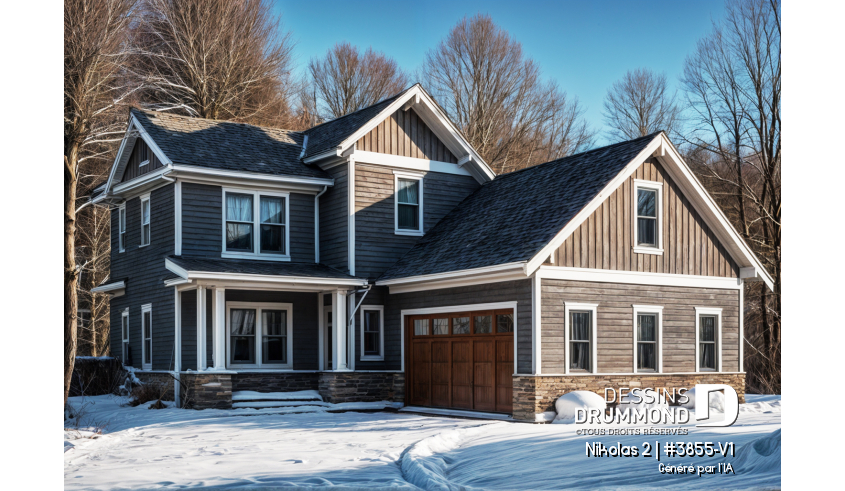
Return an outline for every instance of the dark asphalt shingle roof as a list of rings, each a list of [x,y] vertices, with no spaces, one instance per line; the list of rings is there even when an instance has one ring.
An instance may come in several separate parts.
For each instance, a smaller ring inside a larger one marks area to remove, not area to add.
[[[342,142],[398,98],[407,92],[409,88],[397,94],[378,103],[311,128],[304,132],[308,137],[305,158],[310,157],[334,149]]]
[[[531,260],[577,214],[640,152],[661,132],[657,132],[647,136],[589,151],[500,176],[485,184],[465,199],[432,229],[404,256],[381,276],[379,280],[392,279],[462,270]]]
[[[255,275],[267,275],[316,278],[345,279],[357,279],[357,278],[323,264],[253,260],[211,258],[207,257],[175,256],[171,255],[167,258],[178,266],[188,271],[223,273]]]
[[[132,113],[168,158],[177,164],[198,166],[217,169],[314,178],[332,178],[329,174],[316,167],[306,165],[299,160],[305,135],[300,132],[226,121],[220,121],[176,115],[161,112],[132,109]]]

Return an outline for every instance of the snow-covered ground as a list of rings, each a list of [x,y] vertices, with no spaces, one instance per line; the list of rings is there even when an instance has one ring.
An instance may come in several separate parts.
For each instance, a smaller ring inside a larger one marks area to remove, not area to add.
[[[125,408],[126,397],[100,396],[72,400],[73,406],[85,406],[78,430],[65,431],[65,444],[73,446],[65,454],[65,489],[127,489],[219,487],[229,489],[305,488],[338,487],[346,489],[548,489],[579,488],[640,489],[654,487],[764,489],[780,488],[780,396],[748,396],[735,426],[724,428],[689,428],[688,436],[578,436],[579,424],[533,425],[390,413],[330,413],[282,414],[283,408],[191,411],[173,408],[151,410],[145,405]],[[661,462],[668,465],[733,463],[738,475],[728,476],[660,475],[655,458],[586,458],[585,442],[600,441],[607,445],[637,445],[657,441],[734,441],[736,448],[735,458],[662,458]]]

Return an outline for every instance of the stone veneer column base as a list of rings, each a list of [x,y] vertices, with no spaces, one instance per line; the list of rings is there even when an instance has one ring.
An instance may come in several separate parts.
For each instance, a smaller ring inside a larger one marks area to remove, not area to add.
[[[180,374],[181,382],[180,396],[182,401],[182,407],[193,409],[232,409],[232,373],[200,372],[184,372]]]
[[[325,401],[333,404],[347,402],[372,402],[381,401],[404,402],[405,379],[404,373],[392,372],[320,372],[319,377],[319,392]]]
[[[171,372],[153,372],[135,371],[134,374],[142,383],[161,386],[163,395],[161,400],[170,401],[174,401],[174,388],[175,380]]]
[[[518,421],[535,422],[535,415],[547,411],[553,411],[556,399],[565,393],[577,390],[592,391],[604,397],[605,388],[618,389],[622,387],[637,388],[653,388],[657,390],[665,388],[670,391],[674,388],[691,388],[700,383],[729,385],[736,390],[740,403],[745,403],[745,373],[704,373],[690,374],[609,375],[569,376],[558,376],[530,375],[513,377],[513,419]]]

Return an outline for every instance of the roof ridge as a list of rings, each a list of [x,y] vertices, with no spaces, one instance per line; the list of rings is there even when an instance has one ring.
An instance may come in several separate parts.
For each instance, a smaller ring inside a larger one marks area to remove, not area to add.
[[[392,96],[388,97],[370,105],[359,109],[341,116],[319,124],[310,128],[304,131],[307,132],[319,128],[322,126],[338,121],[366,110],[383,103],[389,100],[398,98],[416,85],[418,84],[417,83],[397,93]]]
[[[535,169],[551,164],[559,163],[565,160],[583,156],[591,153],[605,150],[614,147],[635,142],[640,140],[653,138],[660,133],[664,132],[663,130],[659,130],[650,134],[632,139],[619,142],[592,149],[545,162],[532,166],[520,169],[508,173],[496,175],[496,179],[500,179],[518,174],[524,171]]]
[[[218,120],[207,118],[170,113],[162,111],[147,109],[133,106],[129,111],[138,111],[145,114],[152,114],[156,116],[163,116],[189,120],[198,120],[207,121],[215,123],[228,123],[249,126],[257,128],[303,134],[304,131],[295,130],[259,125],[243,122],[228,120]]]

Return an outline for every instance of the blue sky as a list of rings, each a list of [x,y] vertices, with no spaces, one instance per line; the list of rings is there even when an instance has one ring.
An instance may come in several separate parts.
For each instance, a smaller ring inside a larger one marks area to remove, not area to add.
[[[724,11],[724,0],[644,1],[440,1],[337,1],[331,0],[301,1],[277,0],[277,9],[297,43],[296,52],[299,70],[302,71],[310,58],[323,55],[336,42],[347,41],[362,48],[372,47],[393,57],[404,70],[413,71],[421,65],[427,50],[436,46],[461,17],[481,12],[491,15],[493,20],[523,44],[524,52],[540,63],[545,77],[557,80],[561,88],[571,95],[577,96],[587,110],[585,116],[596,129],[603,126],[601,111],[607,89],[629,69],[643,67],[666,72],[673,87],[677,87],[685,57],[695,49],[696,42],[710,31],[712,19],[719,19]]]

